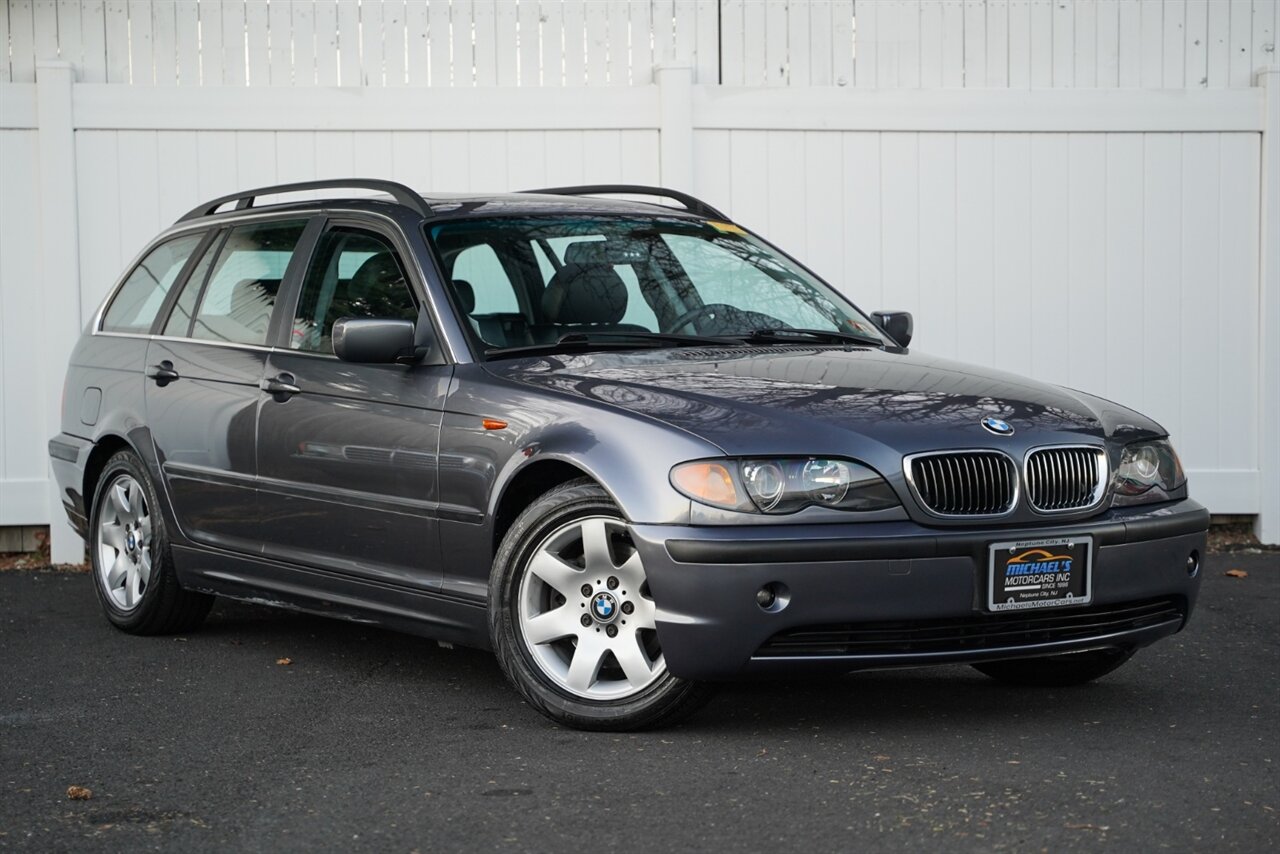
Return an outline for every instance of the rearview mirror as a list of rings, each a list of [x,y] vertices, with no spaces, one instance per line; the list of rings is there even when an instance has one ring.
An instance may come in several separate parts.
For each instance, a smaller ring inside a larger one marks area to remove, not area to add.
[[[872,313],[872,317],[881,328],[902,348],[908,347],[913,335],[913,318],[911,312],[899,311],[877,311]]]
[[[335,354],[344,361],[359,363],[388,363],[412,359],[416,356],[415,335],[415,323],[409,320],[389,318],[357,318],[345,317],[336,321],[333,326],[332,341]]]

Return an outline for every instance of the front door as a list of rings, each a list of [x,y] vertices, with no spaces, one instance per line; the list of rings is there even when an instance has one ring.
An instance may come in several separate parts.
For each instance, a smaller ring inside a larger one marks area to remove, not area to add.
[[[423,589],[439,589],[442,577],[439,561],[437,454],[443,404],[453,369],[445,364],[356,364],[340,361],[333,353],[331,337],[334,321],[344,317],[418,318],[418,302],[411,287],[403,255],[389,235],[353,224],[333,223],[321,234],[301,288],[286,345],[267,355],[265,394],[258,420],[258,463],[265,556],[359,579]]]
[[[213,241],[188,278],[161,332],[147,347],[145,405],[158,460],[181,533],[194,542],[250,553],[260,551],[260,527],[254,484],[256,464],[255,421],[275,298],[308,221],[304,219],[248,224],[229,229]]]

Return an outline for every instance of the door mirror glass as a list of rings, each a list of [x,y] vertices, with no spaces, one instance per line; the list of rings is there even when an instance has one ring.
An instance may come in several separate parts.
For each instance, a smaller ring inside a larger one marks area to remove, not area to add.
[[[342,360],[357,363],[388,363],[413,360],[416,356],[415,325],[413,321],[394,318],[364,318],[342,317],[332,325],[332,345],[335,354]]]
[[[899,311],[876,311],[871,314],[877,323],[900,347],[908,347],[913,335],[913,318],[911,312]]]

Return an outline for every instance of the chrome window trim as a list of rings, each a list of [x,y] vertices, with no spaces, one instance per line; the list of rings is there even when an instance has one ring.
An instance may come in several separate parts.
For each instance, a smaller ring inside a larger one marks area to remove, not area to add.
[[[1006,451],[992,448],[958,448],[915,453],[903,456],[903,471],[913,499],[918,507],[930,516],[941,519],[980,520],[1002,519],[1010,516],[1016,512],[1021,500],[1022,473],[1017,460]],[[1009,507],[1006,511],[995,514],[954,514],[940,513],[932,510],[924,499],[915,481],[911,465],[914,460],[929,457],[955,455],[962,454],[992,454],[1002,456],[1009,462],[1013,481],[1013,490]]]
[[[107,337],[141,339],[150,341],[169,342],[251,350],[267,352],[280,349],[269,345],[246,344],[231,342],[160,335],[128,333],[104,332],[94,332],[93,335],[101,337]]]
[[[1072,513],[1081,513],[1096,509],[1102,505],[1107,493],[1111,476],[1109,455],[1105,446],[1089,444],[1069,443],[1034,446],[1024,453],[1019,472],[1020,477],[1025,479],[1028,465],[1033,454],[1050,450],[1083,450],[1093,452],[1100,462],[1099,470],[1100,476],[1094,490],[1091,501],[1088,505],[1051,510],[1043,510],[1037,507],[1028,492],[1026,505],[1037,515],[1050,516]]]

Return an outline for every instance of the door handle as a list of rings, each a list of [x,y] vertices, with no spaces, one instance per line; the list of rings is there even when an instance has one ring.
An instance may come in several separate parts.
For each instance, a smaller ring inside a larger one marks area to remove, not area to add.
[[[164,360],[157,365],[153,366],[146,371],[146,376],[155,381],[158,386],[165,386],[170,382],[175,381],[180,378],[180,374],[174,369],[172,361]]]
[[[259,385],[262,390],[271,394],[276,401],[285,402],[292,396],[300,393],[301,389],[295,384],[295,377],[291,374],[286,372],[277,375],[276,377],[262,380]]]

